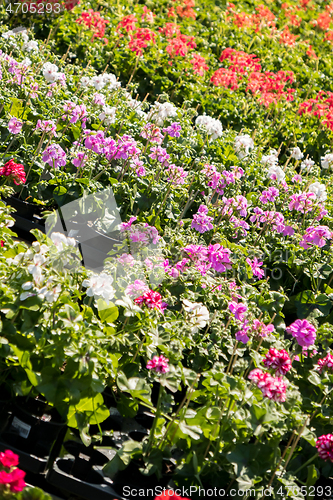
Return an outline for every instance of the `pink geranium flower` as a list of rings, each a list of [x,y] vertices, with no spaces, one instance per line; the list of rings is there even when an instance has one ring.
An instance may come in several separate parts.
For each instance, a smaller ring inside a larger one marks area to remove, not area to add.
[[[161,374],[169,372],[169,367],[168,363],[169,359],[164,357],[163,355],[159,356],[154,356],[152,360],[148,361],[147,366],[146,364],[147,369],[152,370],[153,370],[157,373],[161,373]]]
[[[9,121],[8,125],[8,129],[10,133],[14,134],[18,134],[21,130],[23,125],[23,122],[18,119],[14,117],[12,117]]]

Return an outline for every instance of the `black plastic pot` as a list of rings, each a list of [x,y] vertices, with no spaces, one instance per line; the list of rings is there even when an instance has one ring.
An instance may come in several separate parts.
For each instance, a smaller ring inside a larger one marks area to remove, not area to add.
[[[166,487],[171,479],[173,474],[174,464],[168,460],[165,460],[161,478],[158,479],[156,475],[144,476],[139,469],[143,467],[143,463],[133,460],[125,470],[117,472],[113,479],[113,487],[116,492],[121,495],[125,486],[135,489],[143,489],[154,488],[158,486]]]
[[[19,460],[20,468],[27,472],[30,472],[34,474],[40,474],[45,472],[47,468],[48,460],[47,458],[41,458],[33,455],[29,453],[23,451],[9,444],[8,442],[4,441],[0,438],[0,451],[2,452],[9,449],[19,456]]]
[[[141,442],[144,438],[148,436],[150,434],[145,430],[135,430],[129,432],[129,437],[135,441]]]
[[[47,458],[50,454],[51,450],[59,435],[66,426],[55,409],[50,409],[43,401],[31,399],[16,402],[13,404],[11,417],[1,434],[1,440],[23,451],[41,458]]]
[[[11,412],[13,400],[11,393],[6,389],[3,385],[0,389],[0,436],[1,434],[8,424],[9,420],[11,416]]]
[[[76,235],[75,236],[79,243],[79,247],[83,260],[84,266],[94,270],[102,269],[105,259],[109,257],[108,253],[113,250],[116,250],[117,245],[121,244],[122,240],[119,237],[119,231],[115,231],[107,234],[102,233],[86,222],[79,222],[75,219],[73,219],[65,222],[67,236],[71,231],[75,231]]]
[[[155,416],[150,412],[146,410],[140,409],[138,413],[135,417],[136,422],[140,425],[146,429],[150,429],[152,428]]]
[[[100,428],[104,431],[121,431],[123,422],[123,418],[119,412],[115,407],[111,407],[109,408],[110,416],[100,424]],[[89,431],[91,435],[98,434],[100,433],[99,427],[96,425],[91,425]]]
[[[107,449],[105,444],[101,445],[103,448],[93,444],[87,447],[82,443],[77,442],[73,440],[69,440],[65,442],[64,441],[63,445],[65,449],[69,454],[74,456],[77,466],[80,462],[80,460],[85,460],[88,456],[90,464],[90,468],[94,465],[98,466],[102,466],[104,465],[113,458],[116,452],[111,449]],[[112,443],[113,447],[115,446],[115,443]]]
[[[100,471],[93,468],[85,475],[84,479],[79,479],[73,475],[73,470],[75,459],[71,458],[66,458],[62,459],[57,459],[48,473],[46,477],[47,481],[58,488],[73,494],[77,497],[87,500],[110,500],[116,498],[120,499],[123,498],[115,492],[112,486],[112,481],[104,477]]]
[[[15,197],[11,196],[5,200],[11,207],[15,208],[16,212],[13,212],[12,215],[15,220],[15,224],[13,230],[20,236],[25,239],[29,241],[34,241],[35,239],[33,235],[29,232],[33,229],[38,229],[43,232],[45,232],[45,220],[41,216],[41,212],[46,208],[42,208],[37,205],[26,202]]]

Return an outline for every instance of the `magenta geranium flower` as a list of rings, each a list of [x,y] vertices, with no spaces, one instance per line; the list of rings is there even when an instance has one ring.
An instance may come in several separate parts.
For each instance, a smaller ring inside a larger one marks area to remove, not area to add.
[[[259,260],[255,257],[252,262],[250,258],[245,259],[247,260],[245,261],[250,265],[253,275],[259,278],[259,279],[263,277],[265,274],[265,272],[260,268],[263,264],[263,262],[261,261],[257,261]]]
[[[245,317],[244,315],[247,310],[247,306],[245,304],[241,303],[237,303],[233,301],[228,304],[229,309],[232,314],[234,314],[236,320],[243,322],[245,321]]]
[[[59,144],[51,144],[44,150],[43,154],[42,159],[46,164],[47,162],[50,166],[54,166],[55,168],[66,165],[66,154]]]
[[[209,245],[208,250],[208,259],[211,264],[212,268],[216,271],[221,273],[227,270],[232,268],[232,263],[230,260],[231,250],[225,248],[218,243],[213,245]]]
[[[208,211],[208,207],[204,205],[201,205],[198,210],[197,214],[194,214],[193,217],[191,228],[195,229],[202,234],[214,228],[211,222],[213,221],[213,217],[211,217],[207,215]]]
[[[286,332],[292,335],[297,341],[300,346],[308,347],[314,344],[316,339],[316,328],[310,323],[305,319],[304,320],[298,319],[290,325],[290,326],[286,328]]]

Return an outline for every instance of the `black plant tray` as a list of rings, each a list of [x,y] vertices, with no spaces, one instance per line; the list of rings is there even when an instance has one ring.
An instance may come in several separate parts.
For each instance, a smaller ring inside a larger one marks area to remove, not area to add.
[[[46,479],[49,483],[64,491],[72,494],[85,500],[107,500],[118,499],[123,500],[123,497],[117,494],[111,485],[112,481],[104,477],[97,467],[94,467],[88,475],[86,481],[78,479],[70,474],[73,463],[73,458],[58,458],[54,463],[52,468],[48,472]]]
[[[67,221],[65,227],[61,227],[61,231],[67,235],[71,229],[78,230],[79,249],[83,257],[82,264],[87,268],[98,271],[102,270],[104,261],[108,257],[108,253],[113,249],[115,245],[122,243],[117,237],[119,232],[114,232],[108,235],[99,232],[98,230],[90,228],[85,224],[74,221]],[[33,204],[18,199],[12,196],[4,200],[17,211],[11,214],[15,220],[13,230],[20,237],[32,243],[36,238],[29,232],[33,229],[37,229],[44,233],[46,232],[45,225],[45,220],[40,216],[41,212],[45,209]],[[80,240],[83,235],[88,236],[81,244]]]
[[[4,451],[7,449],[9,449],[19,456],[19,467],[25,471],[30,472],[34,474],[39,474],[45,472],[47,467],[48,459],[46,458],[40,458],[22,451],[13,446],[2,439],[0,439],[0,451]]]
[[[19,237],[21,237],[28,241],[34,241],[35,237],[29,232],[33,229],[38,229],[43,232],[45,232],[45,221],[40,215],[44,208],[38,206],[19,199],[13,196],[4,199],[4,201],[10,206],[17,210],[11,214],[15,221],[13,231],[17,233]]]

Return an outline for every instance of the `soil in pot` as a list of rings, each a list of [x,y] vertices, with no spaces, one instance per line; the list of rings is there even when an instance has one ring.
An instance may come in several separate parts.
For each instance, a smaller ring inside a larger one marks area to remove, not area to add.
[[[1,438],[9,444],[25,452],[42,458],[50,455],[51,449],[65,425],[58,413],[54,408],[51,409],[42,401],[29,398],[28,400],[23,398],[13,404],[12,413],[8,423],[1,434]]]

